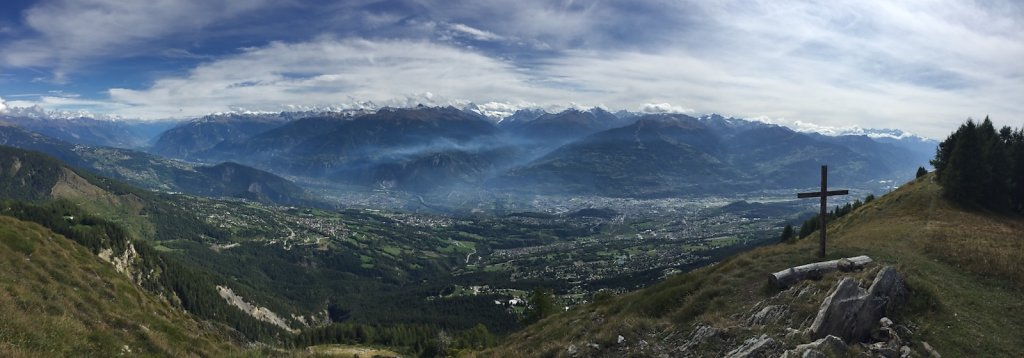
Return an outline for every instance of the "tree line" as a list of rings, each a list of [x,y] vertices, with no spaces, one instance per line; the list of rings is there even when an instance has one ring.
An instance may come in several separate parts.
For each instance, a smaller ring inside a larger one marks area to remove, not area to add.
[[[819,229],[820,223],[820,214],[817,214],[803,222],[798,232],[796,232],[791,224],[786,224],[780,237],[780,242],[788,242],[797,237],[802,239],[810,235]],[[874,200],[875,196],[871,193],[862,201],[858,199],[852,203],[848,203],[842,206],[837,206],[827,213],[828,217],[828,221],[832,221],[848,214],[860,207]]]
[[[1024,128],[1016,129],[1006,126],[997,131],[988,116],[980,124],[970,119],[938,145],[935,158],[931,163],[935,168],[937,182],[941,185],[943,196],[960,204],[1000,211],[1010,210],[1024,213]]]

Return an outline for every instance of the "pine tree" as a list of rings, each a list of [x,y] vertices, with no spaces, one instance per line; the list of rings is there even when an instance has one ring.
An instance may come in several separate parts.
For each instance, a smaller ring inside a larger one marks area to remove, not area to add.
[[[1005,139],[1007,144],[1010,172],[1009,184],[1011,207],[1018,212],[1024,212],[1024,127],[1016,131],[1012,131]]]
[[[788,242],[792,240],[794,236],[794,230],[792,225],[788,224],[784,227],[784,228],[780,237],[780,242]]]
[[[982,197],[981,185],[987,173],[985,171],[986,166],[982,161],[983,155],[982,146],[978,137],[977,125],[969,119],[957,132],[950,136],[944,144],[954,139],[956,141],[950,147],[948,157],[938,163],[943,168],[940,179],[944,195],[952,200],[963,203],[975,202]],[[940,153],[946,146],[940,145]]]
[[[534,289],[528,300],[528,305],[524,313],[524,317],[523,322],[527,324],[531,324],[558,312],[558,307],[552,292],[538,287]]]
[[[919,167],[916,173],[916,178],[919,178],[923,176],[927,175],[928,171],[923,167]]]

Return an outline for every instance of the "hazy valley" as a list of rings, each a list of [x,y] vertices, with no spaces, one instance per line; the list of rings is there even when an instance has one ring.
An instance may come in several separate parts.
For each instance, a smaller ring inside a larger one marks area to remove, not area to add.
[[[1024,357],[1024,127],[1023,116],[1024,5],[1017,0],[894,2],[875,0],[845,2],[521,0],[214,1],[22,0],[0,4],[0,357],[452,357],[857,358]]]

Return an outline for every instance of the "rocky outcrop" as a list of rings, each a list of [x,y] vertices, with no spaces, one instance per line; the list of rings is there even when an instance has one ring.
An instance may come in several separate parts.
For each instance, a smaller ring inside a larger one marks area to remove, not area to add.
[[[794,349],[785,352],[782,357],[784,358],[809,357],[843,356],[848,351],[848,347],[842,339],[835,336],[830,335],[813,342],[799,345]]]
[[[759,337],[755,337],[748,339],[740,346],[727,353],[725,357],[728,358],[768,357],[777,356],[777,351],[780,344],[765,334],[763,334]]]
[[[789,311],[787,307],[783,305],[766,305],[747,319],[746,325],[751,327],[768,325],[777,323],[789,315]]]
[[[112,248],[107,248],[100,250],[97,256],[101,259],[111,264],[117,272],[121,273],[131,278],[138,284],[139,279],[134,278],[132,267],[139,257],[139,255],[132,243],[129,243],[123,252],[115,254]]]
[[[242,297],[237,295],[228,287],[218,285],[216,288],[220,296],[226,300],[230,304],[245,312],[256,319],[273,324],[289,332],[295,332],[295,330],[288,326],[284,319],[269,309],[264,307],[260,307],[245,301]]]
[[[824,300],[815,319],[810,328],[810,334],[813,339],[823,338],[829,335],[833,335],[841,338],[846,342],[859,342],[868,338],[870,331],[880,319],[906,300],[907,291],[905,283],[901,275],[891,267],[884,267],[876,276],[871,286],[866,290],[861,288],[857,280],[848,276],[841,280],[834,291]]]

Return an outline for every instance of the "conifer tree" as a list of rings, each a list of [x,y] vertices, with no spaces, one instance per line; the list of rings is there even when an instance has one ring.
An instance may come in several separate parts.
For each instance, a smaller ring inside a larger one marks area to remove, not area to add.
[[[794,236],[794,230],[792,225],[791,224],[787,224],[784,228],[780,236],[780,242],[787,242],[792,240]]]

